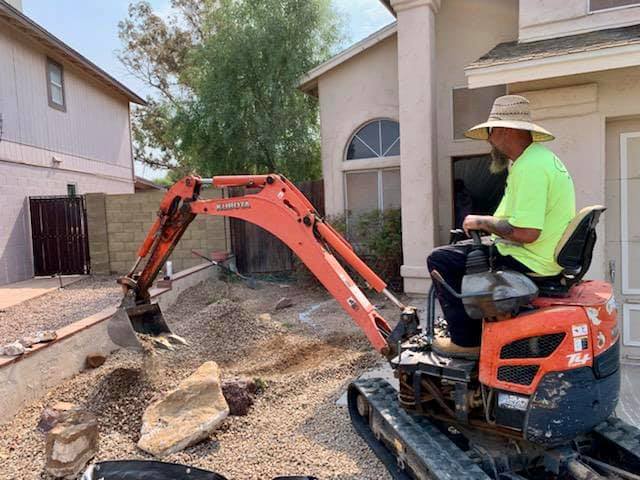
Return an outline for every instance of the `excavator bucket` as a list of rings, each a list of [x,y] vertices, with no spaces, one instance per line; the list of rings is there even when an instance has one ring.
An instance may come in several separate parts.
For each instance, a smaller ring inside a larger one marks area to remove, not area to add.
[[[132,305],[130,299],[125,298],[116,312],[111,318],[107,327],[108,333],[112,341],[118,346],[132,350],[147,350],[157,347],[173,351],[175,344],[188,345],[185,340],[172,332],[164,317],[158,304],[152,303],[137,305]]]

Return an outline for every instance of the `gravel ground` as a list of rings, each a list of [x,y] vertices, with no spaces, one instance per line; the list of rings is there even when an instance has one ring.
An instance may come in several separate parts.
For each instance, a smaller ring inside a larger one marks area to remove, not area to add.
[[[44,437],[34,430],[43,407],[58,401],[70,401],[82,404],[98,415],[100,426],[100,450],[97,459],[152,459],[136,447],[143,412],[147,405],[165,391],[175,386],[205,361],[214,360],[221,366],[224,377],[245,376],[262,379],[268,385],[246,417],[229,417],[208,440],[164,459],[216,471],[230,479],[270,479],[278,475],[307,474],[326,479],[384,480],[390,478],[384,468],[351,428],[346,408],[334,405],[351,380],[380,361],[379,355],[372,350],[364,337],[334,301],[323,290],[261,283],[259,290],[250,290],[242,285],[208,281],[183,293],[174,307],[164,313],[176,332],[192,344],[176,352],[165,352],[150,359],[128,352],[117,352],[99,369],[83,372],[52,390],[39,402],[25,407],[10,424],[0,427],[0,479],[50,479],[43,471]],[[287,296],[295,302],[292,308],[274,312],[273,305],[281,296]],[[258,319],[259,313],[271,312],[272,319]]]
[[[117,285],[115,276],[90,276],[66,287],[0,311],[0,345],[12,342],[26,335],[32,334],[39,330],[55,330],[98,312],[103,309],[118,302],[121,298],[121,288]]]

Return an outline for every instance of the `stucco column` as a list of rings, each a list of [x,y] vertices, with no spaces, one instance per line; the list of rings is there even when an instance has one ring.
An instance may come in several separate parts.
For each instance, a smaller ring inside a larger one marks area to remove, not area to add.
[[[435,202],[437,177],[435,148],[436,144],[435,115],[435,16],[440,5],[440,0],[391,0],[391,4],[397,14],[398,32],[398,63],[399,109],[401,148],[401,198],[404,260],[401,271],[404,281],[404,288],[407,293],[426,294],[430,282],[425,258],[435,245],[437,219]]]

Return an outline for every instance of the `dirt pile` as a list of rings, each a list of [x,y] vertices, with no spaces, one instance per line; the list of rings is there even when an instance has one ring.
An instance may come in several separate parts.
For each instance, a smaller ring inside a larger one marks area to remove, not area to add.
[[[209,439],[164,459],[215,471],[235,480],[257,480],[281,475],[306,474],[325,479],[384,480],[389,478],[384,468],[352,430],[346,410],[334,404],[351,380],[380,359],[338,306],[332,310],[331,303],[309,315],[322,314],[314,322],[336,326],[328,335],[307,322],[300,321],[298,316],[319,302],[327,302],[328,295],[290,285],[285,294],[293,299],[294,307],[275,312],[271,308],[283,294],[282,286],[265,284],[255,291],[238,284],[225,285],[211,280],[182,294],[175,306],[164,312],[175,333],[184,337],[191,345],[174,351],[163,351],[151,358],[123,350],[113,355],[100,368],[87,370],[50,391],[45,399],[24,408],[9,425],[0,426],[0,478],[27,480],[51,478],[42,473],[44,462],[43,436],[34,429],[44,407],[63,400],[79,404],[96,414],[100,423],[100,449],[96,460],[152,459],[137,447],[143,411],[159,395],[173,388],[204,362],[215,361],[220,365],[224,379],[238,377],[258,378],[261,386],[266,386],[246,416],[228,418]],[[267,311],[272,315],[258,318]],[[149,368],[150,358],[155,368]]]
[[[236,361],[241,356],[261,340],[283,331],[281,325],[271,319],[261,318],[254,313],[247,311],[241,304],[234,300],[225,298],[210,304],[201,310],[188,317],[180,319],[170,319],[174,331],[187,340],[190,346],[180,348],[178,352],[173,353],[166,357],[185,366],[206,358],[216,361],[221,365]]]
[[[115,368],[102,377],[97,384],[92,387],[92,391],[86,401],[84,407],[97,416],[101,433],[116,432],[136,441],[139,435],[142,418],[145,408],[158,395],[158,388],[141,369],[133,368]]]

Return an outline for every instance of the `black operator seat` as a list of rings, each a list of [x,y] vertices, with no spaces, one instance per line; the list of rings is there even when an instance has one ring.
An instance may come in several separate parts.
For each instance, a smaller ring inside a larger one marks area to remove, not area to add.
[[[591,264],[594,246],[597,238],[596,227],[602,214],[607,208],[601,205],[594,205],[583,208],[573,219],[568,226],[555,249],[554,256],[556,261],[563,269],[559,274],[552,276],[543,276],[533,273],[526,274],[539,287],[539,296],[554,297],[560,297],[567,296],[570,288],[581,280],[588,270]]]

